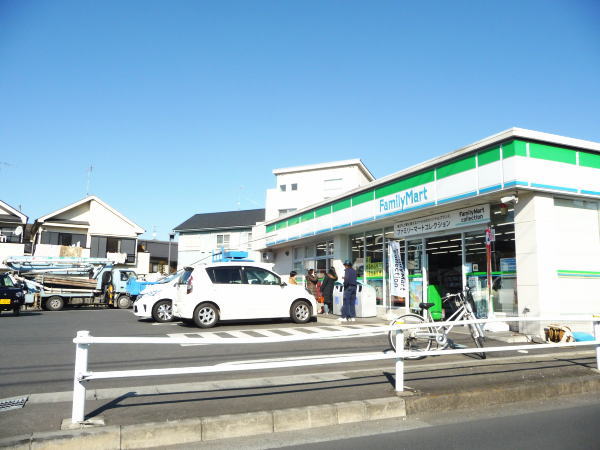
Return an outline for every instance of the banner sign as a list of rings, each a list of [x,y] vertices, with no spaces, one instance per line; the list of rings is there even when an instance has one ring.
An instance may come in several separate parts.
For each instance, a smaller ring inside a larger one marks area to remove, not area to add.
[[[400,247],[400,243],[396,241],[390,241],[388,244],[388,249],[389,255],[388,259],[390,284],[390,294],[397,297],[408,298],[408,289],[405,270],[402,258],[402,253]]]
[[[428,233],[441,232],[467,226],[478,224],[487,224],[490,220],[490,210],[489,205],[481,205],[477,206],[465,208],[431,216],[400,222],[394,224],[394,233],[395,237],[400,238]]]

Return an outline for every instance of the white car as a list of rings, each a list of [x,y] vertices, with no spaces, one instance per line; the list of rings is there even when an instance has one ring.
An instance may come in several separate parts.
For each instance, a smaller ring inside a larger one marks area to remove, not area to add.
[[[283,318],[290,317],[295,323],[306,323],[317,315],[317,306],[315,298],[301,285],[289,285],[282,281],[280,276],[270,270],[272,265],[250,262],[235,261],[206,264],[198,264],[184,269],[177,288],[177,297],[173,305],[173,312],[175,316],[185,320],[193,320],[198,327],[207,328],[215,326],[219,320],[229,320]]]
[[[176,296],[178,283],[181,272],[175,274],[167,277],[155,284],[150,285],[145,288],[137,298],[133,305],[133,314],[141,318],[151,318],[160,323],[173,321],[172,303]]]

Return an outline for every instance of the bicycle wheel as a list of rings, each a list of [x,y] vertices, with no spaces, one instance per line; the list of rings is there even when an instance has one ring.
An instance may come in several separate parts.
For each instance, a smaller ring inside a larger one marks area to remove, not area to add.
[[[431,327],[426,327],[424,328],[416,328],[404,330],[404,349],[416,352],[420,352],[429,350],[432,344],[432,340],[435,332]],[[390,322],[390,326],[398,324],[410,324],[425,323],[425,320],[421,316],[414,314],[406,314],[398,317]],[[397,331],[395,330],[390,330],[388,334],[389,343],[394,351],[396,351],[396,344],[395,346]],[[416,355],[405,358],[416,360],[425,358],[425,356]]]
[[[470,324],[469,326],[471,334],[476,346],[479,348],[484,348],[484,337],[483,332],[479,324]],[[482,352],[483,353],[475,353],[482,359],[486,359],[486,353]]]

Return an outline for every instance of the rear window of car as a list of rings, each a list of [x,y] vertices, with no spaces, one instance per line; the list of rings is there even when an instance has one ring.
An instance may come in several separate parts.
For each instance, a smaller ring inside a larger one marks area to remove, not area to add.
[[[0,287],[14,287],[14,283],[13,283],[11,278],[7,275],[3,275],[5,276],[0,276]]]
[[[211,268],[207,268],[207,272],[211,280],[215,284],[242,284],[242,280],[240,267],[215,267]]]

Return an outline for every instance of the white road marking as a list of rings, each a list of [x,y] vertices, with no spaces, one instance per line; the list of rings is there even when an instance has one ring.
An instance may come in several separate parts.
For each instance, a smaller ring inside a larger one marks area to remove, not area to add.
[[[234,341],[236,337],[244,338],[261,337],[279,337],[289,335],[304,335],[309,336],[313,339],[321,339],[325,340],[332,339],[347,339],[358,338],[380,334],[375,332],[352,336],[323,337],[319,337],[320,332],[342,331],[348,328],[341,326],[327,326],[303,327],[275,328],[267,329],[255,328],[236,330],[215,329],[215,331],[200,331],[181,333],[170,333],[166,335],[173,338],[186,337],[190,337],[218,339]],[[367,330],[374,325],[371,324],[353,324],[353,327]],[[180,344],[181,347],[192,346],[209,345],[200,343],[198,344]],[[226,333],[233,337],[225,337],[218,335],[221,333]],[[309,330],[313,332],[306,332],[301,330]]]

